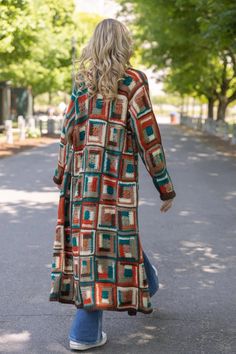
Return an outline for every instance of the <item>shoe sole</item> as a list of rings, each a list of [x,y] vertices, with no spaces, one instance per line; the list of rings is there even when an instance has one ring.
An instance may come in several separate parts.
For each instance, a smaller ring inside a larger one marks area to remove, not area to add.
[[[75,342],[70,340],[70,349],[77,350],[86,350],[94,347],[98,347],[104,345],[107,341],[107,334],[104,332],[102,332],[102,340],[100,342],[92,344],[84,344]]]

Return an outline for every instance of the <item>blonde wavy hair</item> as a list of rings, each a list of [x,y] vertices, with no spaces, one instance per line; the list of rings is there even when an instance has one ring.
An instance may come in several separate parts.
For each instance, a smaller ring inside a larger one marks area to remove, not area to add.
[[[93,96],[99,93],[103,95],[105,99],[114,99],[117,95],[119,82],[124,77],[126,69],[132,66],[130,63],[130,58],[133,53],[133,41],[130,33],[126,27],[119,20],[108,18],[100,22],[96,27],[93,34],[88,43],[83,49],[80,58],[76,60],[78,67],[75,77],[75,83],[79,85],[79,87],[87,87],[89,95]]]

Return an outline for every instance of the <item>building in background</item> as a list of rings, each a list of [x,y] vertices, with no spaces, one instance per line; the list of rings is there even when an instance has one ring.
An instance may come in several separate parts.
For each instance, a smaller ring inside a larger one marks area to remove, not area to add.
[[[2,81],[4,82],[0,82],[0,131],[1,133],[4,128],[4,121],[10,117],[11,98],[10,83],[6,81]]]
[[[0,82],[0,131],[4,130],[4,123],[6,119],[16,120],[19,115],[23,115],[25,119],[33,115],[33,103],[31,89],[22,87],[17,88],[11,86],[10,82],[6,81],[2,81],[4,82]]]

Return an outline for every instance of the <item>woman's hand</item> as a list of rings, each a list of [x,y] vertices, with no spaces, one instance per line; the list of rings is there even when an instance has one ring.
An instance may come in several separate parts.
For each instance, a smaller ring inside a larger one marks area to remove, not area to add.
[[[167,200],[163,201],[163,202],[160,209],[161,212],[165,212],[169,210],[171,208],[172,204],[174,198]]]

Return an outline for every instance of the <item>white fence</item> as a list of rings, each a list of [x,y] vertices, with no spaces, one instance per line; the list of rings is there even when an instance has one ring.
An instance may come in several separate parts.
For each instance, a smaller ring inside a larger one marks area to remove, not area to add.
[[[202,130],[200,131],[206,132],[211,135],[217,136],[226,141],[228,141],[232,144],[236,144],[236,124],[229,124],[223,121],[216,121],[212,119],[194,118],[186,116],[181,116],[180,120],[180,124],[182,124],[190,127],[197,130]]]
[[[46,116],[41,116],[37,117],[36,122],[37,120],[37,125],[40,130],[41,134],[45,134],[52,135],[56,134],[56,135],[60,134],[62,126],[63,118],[63,116],[49,116],[51,117],[44,115]]]
[[[35,137],[43,135],[60,135],[63,120],[63,116],[40,116],[35,116],[29,117],[26,121],[23,116],[19,116],[17,122],[17,128],[13,128],[13,124],[12,120],[6,120],[5,123],[4,130],[6,138],[6,142],[9,144],[13,144],[15,135],[18,134],[19,140],[23,141],[27,137]]]

